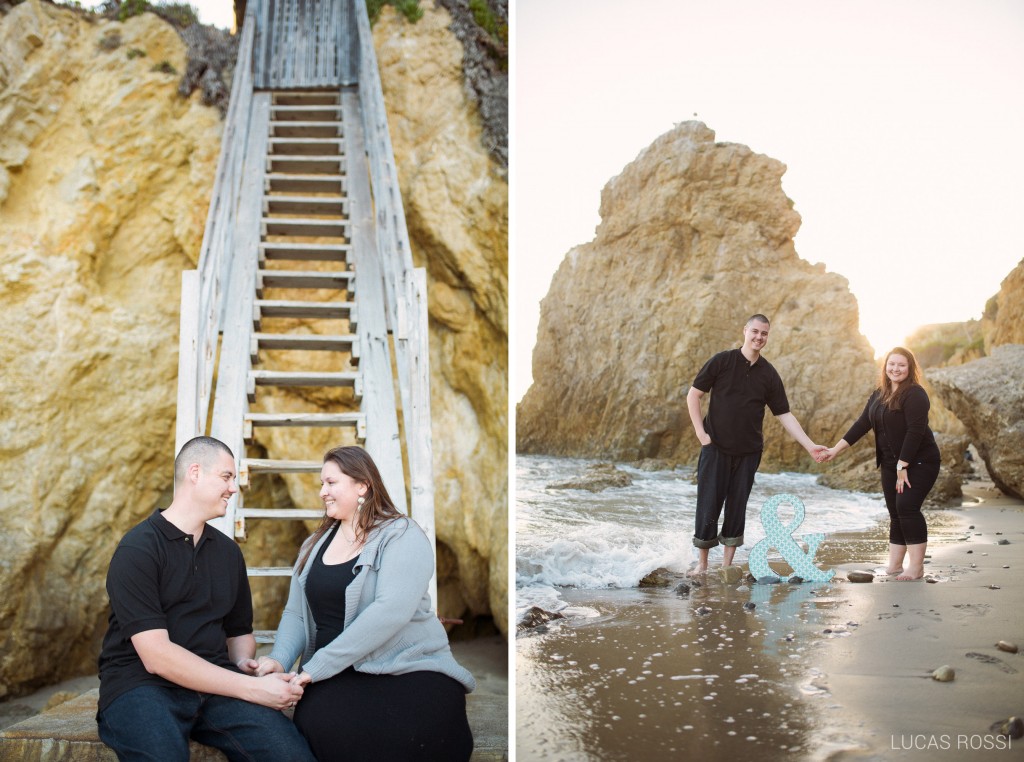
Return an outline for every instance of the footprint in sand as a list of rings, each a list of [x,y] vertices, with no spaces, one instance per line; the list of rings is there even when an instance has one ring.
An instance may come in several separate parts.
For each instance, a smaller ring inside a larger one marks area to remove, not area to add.
[[[901,612],[885,612],[878,614],[878,620],[889,619],[894,619],[901,616]]]
[[[975,652],[970,652],[965,655],[969,658],[975,659],[984,663],[996,666],[1005,673],[1010,674],[1017,674],[1017,670],[1002,660],[988,655]]]
[[[963,613],[979,616],[984,616],[991,607],[989,604],[954,604],[954,608],[958,609]]]

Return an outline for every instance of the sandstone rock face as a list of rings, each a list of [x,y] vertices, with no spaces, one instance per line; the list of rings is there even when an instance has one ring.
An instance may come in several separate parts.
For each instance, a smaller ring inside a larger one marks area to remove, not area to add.
[[[184,71],[184,48],[172,27],[148,14],[125,22],[90,22],[47,3],[29,0],[0,18],[0,327],[0,539],[0,643],[0,697],[60,677],[94,670],[106,617],[105,571],[122,532],[169,499],[174,435],[180,271],[196,265],[222,130],[216,111],[176,96],[177,76],[150,70],[162,60]],[[121,35],[121,47],[105,51],[99,43],[113,31]],[[127,58],[130,47],[146,51],[146,57]]]
[[[1024,344],[1005,344],[994,348],[989,356],[961,366],[933,370],[928,372],[928,378],[947,406],[966,426],[971,440],[977,448],[995,485],[1006,494],[1024,498],[1024,380]]]
[[[90,21],[50,4],[28,0],[0,17],[0,359],[0,586],[0,699],[64,677],[93,671],[106,624],[105,574],[111,553],[124,531],[171,498],[181,271],[197,263],[223,127],[216,110],[177,96],[178,76],[151,71],[162,60],[185,72],[185,47],[172,27],[148,13],[125,22]],[[415,253],[430,270],[431,351],[440,611],[446,616],[490,614],[507,633],[507,507],[505,485],[507,185],[478,143],[479,129],[462,96],[458,43],[430,10],[417,26],[385,17],[375,31],[385,62],[385,86]],[[248,559],[290,564],[299,538],[269,538],[255,525],[245,550]],[[318,506],[315,496],[278,479],[249,504]],[[260,444],[270,454],[327,449],[311,434],[309,440],[269,440]],[[102,41],[116,32],[121,45],[106,50]],[[281,397],[276,403],[284,410],[296,400]],[[127,57],[129,49],[145,50],[146,56]]]
[[[439,558],[449,550],[458,572],[445,586],[439,565],[439,604],[447,616],[491,614],[501,633],[508,634],[507,378],[508,314],[507,292],[508,186],[503,170],[492,160],[482,142],[482,125],[463,88],[462,47],[448,27],[452,20],[445,9],[423,4],[424,16],[412,25],[386,6],[373,31],[414,259],[427,267],[430,327],[433,439]]]
[[[985,348],[990,354],[994,347],[1003,344],[1024,344],[1024,260],[1022,260],[1002,282],[999,293],[990,300],[986,307],[983,317]]]
[[[857,306],[845,279],[799,258],[792,242],[801,220],[780,187],[785,165],[740,145],[715,143],[713,132],[700,122],[685,122],[659,138],[604,187],[596,239],[568,252],[543,303],[533,362],[534,383],[517,409],[517,448],[522,451],[631,461],[648,457],[691,462],[699,451],[684,400],[698,369],[716,352],[741,345],[743,324],[752,313],[765,313],[773,322],[765,355],[783,376],[793,413],[813,440],[831,445],[857,416],[877,377],[871,347],[859,332]],[[816,465],[767,413],[763,468],[816,469]]]

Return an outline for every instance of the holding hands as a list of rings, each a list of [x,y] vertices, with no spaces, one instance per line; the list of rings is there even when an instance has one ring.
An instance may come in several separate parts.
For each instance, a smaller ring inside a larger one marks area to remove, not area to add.
[[[287,674],[279,662],[266,656],[261,656],[258,661],[253,661],[254,669],[252,673],[259,677],[274,680],[277,684],[273,687],[282,692],[285,704],[273,708],[281,709],[288,707],[294,707],[303,694],[305,686],[312,682],[311,676],[305,672],[299,674],[292,672]]]

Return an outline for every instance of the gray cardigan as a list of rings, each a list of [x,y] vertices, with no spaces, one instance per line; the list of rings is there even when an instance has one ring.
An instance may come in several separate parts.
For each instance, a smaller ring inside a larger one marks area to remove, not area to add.
[[[306,579],[319,550],[330,534],[326,533],[314,544],[302,573],[293,573],[289,596],[270,656],[288,670],[301,655],[301,670],[307,672],[315,682],[334,676],[351,666],[360,672],[376,674],[401,674],[418,671],[440,672],[460,682],[468,692],[475,689],[475,679],[453,658],[444,626],[431,610],[427,587],[433,572],[433,553],[426,536],[417,524],[406,518],[399,518],[378,527],[371,532],[356,562],[355,577],[346,590],[345,628],[339,637],[315,652],[316,626],[304,592]]]

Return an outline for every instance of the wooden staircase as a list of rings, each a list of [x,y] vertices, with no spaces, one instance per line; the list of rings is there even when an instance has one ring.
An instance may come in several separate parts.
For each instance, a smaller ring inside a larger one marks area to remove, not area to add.
[[[328,0],[314,10],[299,3],[297,13],[281,11],[291,0],[261,0],[247,10],[199,270],[183,273],[177,450],[190,438],[204,432],[225,442],[237,456],[239,490],[223,518],[209,523],[243,542],[252,522],[305,522],[323,517],[320,504],[285,507],[250,504],[254,481],[269,475],[299,475],[307,494],[318,487],[323,451],[275,454],[264,429],[311,427],[332,429],[331,444],[361,444],[374,458],[390,496],[434,538],[426,332],[425,272],[412,266],[377,69],[363,2]],[[251,577],[287,577],[291,567],[249,565]],[[303,34],[301,20],[310,12],[325,14],[315,22],[316,36]],[[333,32],[326,19],[348,19]],[[256,639],[271,642],[274,633],[261,631]],[[312,55],[308,49],[314,38],[323,49]],[[318,68],[315,76],[302,68],[312,61]],[[429,590],[436,607],[436,580]],[[335,55],[335,69],[323,65]],[[333,54],[331,45],[348,46]]]

